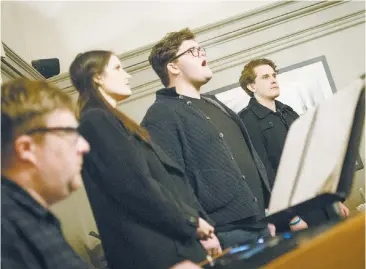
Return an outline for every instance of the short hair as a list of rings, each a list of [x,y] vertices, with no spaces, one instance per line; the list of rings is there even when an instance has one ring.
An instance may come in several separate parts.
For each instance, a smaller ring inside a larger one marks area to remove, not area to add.
[[[254,94],[251,90],[250,90],[246,87],[250,84],[255,82],[256,76],[254,69],[255,68],[262,65],[268,65],[272,67],[275,72],[277,72],[277,67],[274,62],[268,59],[262,58],[260,59],[255,59],[251,61],[247,64],[245,65],[240,77],[239,80],[240,85],[249,96],[253,98]]]
[[[69,110],[73,113],[74,109],[71,97],[58,88],[44,81],[34,81],[24,78],[19,78],[5,83],[1,87],[1,136],[2,140],[1,147],[1,154],[2,162],[12,154],[11,152],[14,140],[20,135],[32,128],[42,127],[45,123],[48,114],[58,109],[65,109]]]
[[[181,45],[184,41],[189,40],[195,39],[195,35],[189,28],[185,28],[177,32],[171,32],[165,35],[165,37],[158,42],[152,49],[149,57],[149,61],[152,67],[161,80],[162,83],[166,88],[169,84],[169,78],[168,74],[167,65],[177,54]]]

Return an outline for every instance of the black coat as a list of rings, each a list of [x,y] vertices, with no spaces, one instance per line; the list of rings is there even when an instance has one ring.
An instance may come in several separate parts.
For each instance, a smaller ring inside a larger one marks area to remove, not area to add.
[[[260,104],[259,104],[255,98],[251,98],[248,106],[238,113],[240,117],[247,127],[254,146],[261,158],[263,162],[271,165],[266,165],[268,173],[272,188],[273,186],[279,163],[287,135],[289,129],[292,124],[299,116],[291,107],[276,100],[275,103],[277,112],[275,112]],[[301,215],[301,216],[307,223],[309,227],[321,224],[332,216],[332,210],[329,206],[323,209],[316,209]],[[288,230],[289,226],[285,222],[277,226],[277,231],[282,232],[280,231]]]
[[[156,100],[148,110],[142,122],[143,126],[148,129],[154,142],[160,145],[171,158],[185,171],[199,201],[210,217],[216,222],[217,231],[222,226],[253,216],[260,215],[259,208],[257,201],[245,180],[236,162],[232,157],[230,149],[211,120],[183,96],[177,94],[174,87],[157,91]],[[253,147],[245,127],[237,115],[214,97],[201,95],[207,100],[231,117],[240,127],[267,191],[270,189],[265,168]]]
[[[86,190],[101,238],[109,268],[113,269],[128,268],[167,268],[180,261],[188,259],[198,262],[205,259],[205,252],[196,237],[197,219],[198,214],[195,197],[188,184],[181,169],[165,154],[158,147],[145,142],[129,132],[115,116],[103,109],[97,107],[84,110],[80,120],[80,133],[90,142],[91,150],[85,157],[82,174]]]
[[[289,127],[299,116],[291,107],[278,101],[275,101],[277,111],[275,112],[257,102],[256,98],[251,98],[248,106],[238,113],[239,116],[247,127],[249,134],[254,146],[263,162],[267,163],[269,162],[271,169],[267,171],[272,187],[274,181],[285,142]]]

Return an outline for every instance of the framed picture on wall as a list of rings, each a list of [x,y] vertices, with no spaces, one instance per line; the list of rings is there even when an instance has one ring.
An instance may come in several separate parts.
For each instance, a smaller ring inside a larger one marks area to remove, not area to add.
[[[299,63],[282,68],[278,70],[277,78],[281,93],[277,100],[290,106],[300,115],[304,114],[309,109],[315,107],[331,96],[337,91],[327,62],[325,56],[320,56]],[[247,106],[250,98],[240,86],[239,82],[237,82],[227,86],[208,92],[214,95],[227,106],[237,113]],[[356,170],[362,169],[364,166],[359,155],[356,164]]]

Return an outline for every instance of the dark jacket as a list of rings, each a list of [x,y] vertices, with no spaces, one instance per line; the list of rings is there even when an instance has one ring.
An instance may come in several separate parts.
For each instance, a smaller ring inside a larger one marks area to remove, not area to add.
[[[222,226],[253,216],[260,215],[258,204],[236,162],[232,157],[232,154],[221,133],[207,116],[183,96],[177,94],[174,87],[157,91],[155,103],[149,108],[143,120],[142,125],[149,130],[153,140],[162,147],[169,156],[185,171],[199,201],[210,217],[216,222],[217,231]],[[213,96],[200,95],[205,99],[221,109],[225,113],[231,117],[240,127],[250,150],[266,190],[270,191],[266,170],[258,155],[254,149],[245,127],[237,115]]]
[[[53,213],[42,205],[31,196],[29,192],[12,180],[1,175],[1,268],[6,269],[88,269],[93,269],[82,261],[82,260],[63,237],[59,220]],[[50,177],[49,180],[54,180]]]
[[[178,262],[188,259],[198,262],[205,259],[205,252],[196,237],[197,219],[198,213],[196,209],[193,191],[187,187],[183,171],[165,154],[156,146],[146,143],[135,135],[131,134],[116,117],[102,108],[94,107],[89,107],[82,112],[80,122],[80,133],[90,142],[91,150],[85,157],[82,174],[85,187],[95,218],[108,264],[110,269],[129,268],[167,268]]]
[[[275,101],[277,111],[275,112],[257,102],[256,98],[251,98],[248,106],[238,113],[239,116],[246,126],[254,146],[262,160],[264,162],[270,163],[271,170],[267,171],[272,187],[274,182],[275,177],[289,127],[299,116],[291,107],[278,101]]]
[[[275,178],[288,131],[291,125],[299,116],[291,107],[276,100],[275,103],[277,112],[275,112],[260,104],[259,104],[255,98],[251,98],[248,106],[238,113],[240,117],[247,127],[251,138],[255,148],[263,161],[263,162],[271,164],[271,170],[267,170],[272,188],[274,183]],[[322,209],[317,209],[300,216],[308,223],[309,227],[318,225],[327,220],[332,213],[332,209],[329,207]],[[282,223],[276,227],[278,232],[288,230],[288,226],[287,223]]]

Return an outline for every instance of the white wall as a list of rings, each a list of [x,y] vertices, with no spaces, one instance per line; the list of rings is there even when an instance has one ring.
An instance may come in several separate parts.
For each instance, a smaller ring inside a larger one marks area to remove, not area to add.
[[[17,2],[1,2],[2,12],[2,41],[10,47],[28,63],[35,59],[56,57],[60,59],[61,73],[67,72],[71,62],[79,52],[96,48],[112,50],[118,53],[129,51],[156,41],[165,33],[186,27],[195,28],[215,22],[259,7],[268,4],[270,1],[143,1],[115,1],[103,2],[85,1],[75,2],[69,1]]]
[[[28,4],[34,2],[27,2],[15,1],[7,2],[1,1],[1,41],[3,42],[28,63],[31,64],[32,59],[33,60],[44,58],[51,58],[58,57],[59,53],[59,50],[63,43],[60,36],[57,24],[50,18],[45,17],[44,15],[33,11],[29,8]],[[42,2],[46,4],[48,2]]]
[[[80,255],[88,262],[90,262],[87,249],[93,249],[96,245],[100,243],[100,240],[88,235],[90,231],[94,231],[98,233],[98,231],[87,196],[84,186],[82,187],[66,199],[52,206],[51,211],[61,220],[62,228],[65,238]]]

